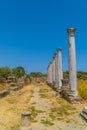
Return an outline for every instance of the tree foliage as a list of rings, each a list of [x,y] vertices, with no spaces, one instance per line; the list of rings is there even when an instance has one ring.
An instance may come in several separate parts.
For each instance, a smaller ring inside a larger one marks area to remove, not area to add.
[[[12,76],[12,70],[8,67],[3,67],[1,68],[0,69],[0,79],[5,79],[5,80],[10,76]]]
[[[77,75],[78,79],[80,79],[87,80],[87,72],[78,71]]]
[[[78,79],[81,80],[79,79],[83,80],[87,80],[87,72],[79,71],[77,73],[77,79]],[[64,73],[64,77],[65,79],[69,78],[69,71],[65,71]]]
[[[35,77],[33,78],[37,77],[35,78],[40,77],[44,75],[40,72],[31,72],[30,75],[30,77]]]
[[[12,69],[12,71],[13,75],[17,78],[20,78],[26,74],[25,70],[22,66],[18,66],[18,67]]]
[[[26,75],[25,69],[21,66],[19,66],[17,67],[12,69],[9,67],[1,67],[0,70],[0,81],[2,82],[8,79],[8,77],[13,76],[17,79],[17,78],[21,78],[21,77]]]

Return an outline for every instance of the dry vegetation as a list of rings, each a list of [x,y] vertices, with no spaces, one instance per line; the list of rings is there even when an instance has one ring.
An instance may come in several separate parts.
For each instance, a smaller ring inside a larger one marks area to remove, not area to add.
[[[83,107],[87,105],[87,103],[74,105],[70,104],[65,100],[60,97],[62,96],[52,97],[52,94],[55,92],[51,88],[44,84],[37,84],[33,85],[31,84],[18,91],[14,92],[10,92],[10,94],[9,95],[5,97],[0,99],[0,130],[13,130],[13,129],[18,127],[20,123],[21,114],[23,111],[30,110],[32,113],[31,122],[32,120],[32,125],[34,126],[38,124],[44,126],[45,129],[47,130],[51,130],[51,127],[57,124],[61,130],[66,124],[68,125],[71,123],[73,123],[80,127],[84,127],[83,126],[80,126],[80,121],[78,121],[80,112],[82,111]],[[32,102],[30,105],[31,98],[32,100],[34,97],[34,90],[36,86],[40,86],[40,89],[38,93],[39,93],[40,99],[44,100],[50,106],[48,110],[41,110],[40,107],[36,108],[36,102]],[[79,95],[80,93],[82,97],[87,98],[87,82],[85,79],[84,81],[80,80],[79,82],[78,80],[78,85]],[[87,127],[84,120],[84,126],[86,125],[86,127]],[[84,130],[83,128],[82,130]]]
[[[19,125],[20,121],[20,116],[23,111],[27,110],[28,104],[29,100],[30,101],[33,91],[32,91],[34,87],[33,85],[29,85],[29,86],[24,87],[22,90],[14,92],[11,92],[10,95],[7,96],[1,99],[0,100],[0,130],[13,130],[13,128],[17,127]]]
[[[0,91],[3,91],[6,87],[4,84],[0,84]]]
[[[32,120],[34,124],[35,125],[40,124],[38,125],[42,124],[42,127],[44,124],[44,129],[49,130],[51,130],[53,126],[58,126],[56,127],[60,129],[58,130],[66,130],[70,124],[70,129],[72,129],[74,127],[75,130],[79,129],[80,130],[80,129],[85,130],[84,128],[86,128],[87,126],[86,122],[80,117],[80,112],[82,111],[83,107],[87,105],[87,104],[85,101],[84,104],[77,104],[73,105],[69,103],[64,99],[62,99],[60,95],[56,97],[52,97],[52,95],[54,92],[51,88],[46,85],[42,84],[39,92],[40,98],[44,99],[44,101],[46,101],[49,105],[50,103],[50,109],[41,111],[40,107],[39,105],[38,110],[34,107],[36,106],[35,103],[33,104],[32,111],[33,113],[33,109],[35,114],[32,118],[33,118]],[[66,125],[66,128],[65,127]]]
[[[79,94],[82,98],[87,99],[87,80],[78,80],[78,90]]]

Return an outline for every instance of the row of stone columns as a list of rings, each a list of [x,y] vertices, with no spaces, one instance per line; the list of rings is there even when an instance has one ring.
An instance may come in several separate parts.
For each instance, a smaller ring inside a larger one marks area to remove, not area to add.
[[[77,86],[76,79],[77,81],[76,70],[76,59],[75,44],[75,40],[74,33],[76,29],[74,28],[69,28],[68,30],[67,28],[68,36],[68,55],[69,63],[68,61],[69,65],[69,79],[70,89],[70,93],[68,94],[76,96],[77,94]],[[47,71],[47,83],[53,86],[56,90],[60,91],[62,86],[63,75],[62,66],[62,49],[60,48],[58,48],[57,51],[53,57],[53,59],[52,60],[48,66]]]
[[[53,85],[55,89],[61,89],[62,85],[63,74],[62,67],[62,52],[61,54],[62,50],[63,49],[59,48],[53,57],[52,62],[51,61],[47,69],[48,74],[47,75],[47,80],[48,84]]]

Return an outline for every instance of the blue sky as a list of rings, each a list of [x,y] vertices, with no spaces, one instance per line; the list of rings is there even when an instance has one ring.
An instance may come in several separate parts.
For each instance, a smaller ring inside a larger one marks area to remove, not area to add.
[[[57,48],[62,48],[63,62],[63,70],[67,70],[68,68],[68,36],[67,31],[66,33],[67,28],[74,27],[78,28],[75,34],[76,40],[77,65],[77,70],[87,71],[87,64],[86,60],[87,54],[87,7],[87,1],[85,0],[3,0],[1,1],[0,2],[0,67],[5,66],[15,67],[20,65],[24,67],[27,72],[31,72],[33,71],[46,73],[46,69],[54,54]]]

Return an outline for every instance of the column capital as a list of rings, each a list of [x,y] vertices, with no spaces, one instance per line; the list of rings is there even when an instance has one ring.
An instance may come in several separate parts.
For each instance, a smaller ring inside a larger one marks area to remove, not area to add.
[[[76,28],[68,28],[67,31],[70,36],[74,36],[74,32],[76,31]]]
[[[52,62],[52,60],[50,63],[51,66]]]
[[[49,66],[49,64],[47,68],[48,70]]]
[[[53,61],[55,58],[55,56],[53,56]]]
[[[57,52],[62,51],[62,48],[58,48],[57,51]]]
[[[54,53],[54,57],[55,57],[57,53]]]

